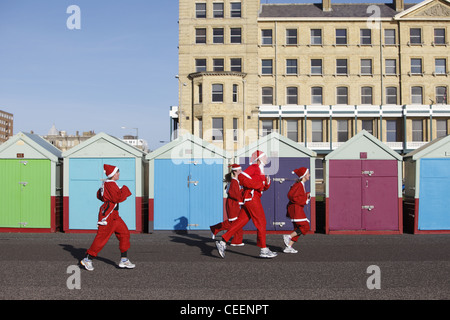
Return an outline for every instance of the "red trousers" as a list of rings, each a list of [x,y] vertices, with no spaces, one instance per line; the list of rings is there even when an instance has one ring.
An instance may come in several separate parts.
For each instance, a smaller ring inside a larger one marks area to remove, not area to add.
[[[299,222],[293,222],[294,231],[300,229],[301,233],[301,234],[306,235],[306,234],[310,229],[310,224],[307,222],[309,221],[303,221]],[[297,235],[291,239],[292,241],[297,242],[298,239],[300,235]]]
[[[243,205],[238,218],[232,225],[230,229],[221,237],[226,242],[241,229],[247,224],[251,218],[254,224],[257,229],[257,246],[261,248],[266,248],[266,220],[264,211],[259,197],[255,196],[251,201],[248,201]]]
[[[93,257],[96,257],[106,244],[113,233],[114,233],[119,241],[119,248],[121,253],[128,251],[130,247],[130,233],[125,223],[114,211],[109,218],[107,225],[99,225],[97,234],[91,246],[86,253]]]
[[[223,221],[223,222],[210,227],[211,231],[214,235],[216,235],[220,232],[225,230],[229,230],[233,224],[237,222],[237,220],[230,221],[228,220]],[[243,243],[243,230],[242,228],[238,230],[237,230],[231,242],[233,244],[239,244]]]

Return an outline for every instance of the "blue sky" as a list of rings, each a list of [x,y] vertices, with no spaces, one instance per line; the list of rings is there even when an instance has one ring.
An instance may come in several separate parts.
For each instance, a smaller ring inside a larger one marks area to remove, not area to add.
[[[0,0],[0,109],[14,114],[14,133],[32,131],[45,136],[54,123],[58,130],[64,130],[71,134],[86,131],[104,132],[119,137],[128,134],[135,134],[135,130],[120,127],[139,128],[139,137],[146,140],[152,150],[161,146],[160,141],[169,141],[169,106],[178,104],[178,83],[175,76],[178,72],[178,0],[157,1],[149,0]],[[66,11],[70,5],[77,5],[81,10],[81,30],[69,30],[65,24],[70,15]],[[335,3],[354,2],[374,3],[391,1],[370,1],[336,0]],[[294,0],[268,0],[268,3],[302,3]]]

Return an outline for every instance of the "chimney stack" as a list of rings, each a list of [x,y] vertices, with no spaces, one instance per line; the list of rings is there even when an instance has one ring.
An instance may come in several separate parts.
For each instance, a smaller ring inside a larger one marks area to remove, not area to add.
[[[403,11],[404,9],[404,0],[393,0],[393,4],[394,8],[397,12]]]
[[[332,11],[331,4],[331,0],[322,0],[322,10],[327,12]],[[395,1],[397,0],[392,0]]]

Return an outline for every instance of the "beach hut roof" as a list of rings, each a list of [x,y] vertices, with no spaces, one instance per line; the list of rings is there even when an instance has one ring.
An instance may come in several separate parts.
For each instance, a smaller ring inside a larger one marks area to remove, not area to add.
[[[337,159],[348,159],[349,154],[353,154],[354,158],[359,160],[361,152],[368,152],[368,159],[385,159],[387,155],[389,159],[390,158],[394,158],[397,160],[402,160],[402,157],[398,153],[394,151],[385,144],[371,134],[365,130],[362,130],[346,142],[341,146],[327,155],[324,160]]]
[[[2,144],[0,146],[0,154],[6,150],[14,145],[20,141],[20,140],[27,144],[37,152],[41,154],[46,158],[52,161],[57,162],[62,156],[62,152],[57,148],[37,134],[20,132],[15,135]]]

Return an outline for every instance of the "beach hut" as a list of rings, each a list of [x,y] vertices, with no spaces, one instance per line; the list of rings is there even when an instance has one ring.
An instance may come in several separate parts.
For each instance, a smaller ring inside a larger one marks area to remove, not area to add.
[[[149,163],[149,231],[156,230],[174,230],[178,231],[197,230],[209,230],[210,226],[222,221],[224,217],[224,206],[226,194],[223,179],[228,170],[228,154],[223,150],[191,134],[186,134],[150,153],[146,157]]]
[[[404,156],[405,170],[405,223],[409,230],[417,234],[424,233],[450,233],[450,199],[449,195],[450,185],[450,134],[449,136],[438,138]]]
[[[268,158],[269,162],[264,168],[265,174],[270,176],[271,180],[271,187],[263,193],[261,200],[267,220],[266,230],[273,232],[287,232],[292,231],[292,223],[286,215],[286,207],[289,201],[287,195],[290,188],[297,178],[297,176],[291,172],[300,167],[305,167],[309,169],[311,175],[310,179],[305,186],[307,192],[311,192],[311,200],[310,205],[305,206],[305,213],[311,224],[311,232],[314,232],[316,227],[315,204],[315,165],[316,153],[308,149],[296,142],[275,132],[270,134],[259,139],[255,142],[235,152],[234,159],[236,163],[240,163],[244,171],[248,167],[252,153],[258,150],[265,152]],[[251,220],[243,229],[251,231],[256,230]]]
[[[105,133],[100,133],[61,154],[64,160],[64,190],[63,194],[64,212],[63,226],[65,232],[92,232],[97,230],[97,220],[99,208],[101,203],[96,196],[97,191],[102,185],[102,180],[106,178],[103,167],[104,164],[118,166],[120,171],[120,178],[117,182],[119,186],[126,185],[130,190],[132,194],[127,200],[120,204],[119,213],[131,232],[138,233],[143,232],[143,221],[144,209],[147,196],[144,196],[145,170],[145,153],[121,140]]]
[[[361,234],[397,234],[403,232],[402,217],[402,157],[366,131],[363,130],[325,157],[326,233]]]
[[[59,226],[61,211],[61,151],[36,134],[20,132],[2,144],[0,146],[0,231],[7,232],[55,232]]]

